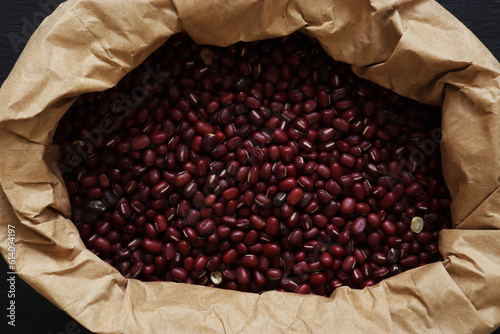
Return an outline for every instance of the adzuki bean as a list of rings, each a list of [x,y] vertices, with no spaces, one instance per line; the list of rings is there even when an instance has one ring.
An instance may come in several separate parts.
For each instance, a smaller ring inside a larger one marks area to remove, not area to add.
[[[54,138],[63,153],[61,168],[71,202],[72,218],[88,248],[127,277],[150,281],[175,281],[253,292],[272,290],[329,296],[337,287],[364,288],[399,273],[439,259],[438,244],[439,230],[450,227],[450,200],[440,167],[440,114],[438,109],[417,103],[355,76],[348,65],[335,61],[324,52],[318,42],[299,33],[262,42],[240,43],[224,48],[197,45],[185,34],[175,35],[114,87],[104,92],[81,95],[60,122]]]

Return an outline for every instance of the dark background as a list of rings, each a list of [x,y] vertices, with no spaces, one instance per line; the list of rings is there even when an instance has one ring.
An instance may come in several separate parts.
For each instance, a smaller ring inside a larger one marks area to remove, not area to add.
[[[16,328],[8,327],[6,315],[8,286],[6,281],[8,268],[4,259],[0,257],[0,319],[0,333],[32,333],[63,334],[91,333],[82,326],[39,294],[32,288],[19,278],[16,281]],[[47,15],[51,13],[62,0],[17,0],[15,1],[2,1],[0,5],[0,84],[4,82],[20,54],[26,42],[35,29]],[[496,58],[500,60],[500,0],[439,0],[438,2],[452,13],[463,23],[486,45]],[[494,334],[500,334],[500,330],[496,330]]]

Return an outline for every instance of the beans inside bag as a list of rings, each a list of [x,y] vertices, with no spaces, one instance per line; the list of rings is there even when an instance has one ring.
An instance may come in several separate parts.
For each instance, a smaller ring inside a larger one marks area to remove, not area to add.
[[[500,167],[499,64],[484,46],[458,21],[434,1],[316,1],[313,6],[309,1],[170,1],[96,2],[85,0],[70,0],[63,4],[41,24],[30,40],[0,92],[0,168],[2,231],[12,224],[16,230],[16,268],[19,275],[39,292],[87,328],[98,333],[237,332],[340,332],[463,332],[488,333],[500,325]],[[452,200],[451,209],[453,229],[440,231],[439,250],[444,260],[407,271],[359,291],[341,286],[328,298],[269,291],[260,295],[171,282],[144,282],[126,278],[87,249],[70,219],[70,203],[58,163],[60,148],[52,139],[59,120],[81,94],[106,90],[114,85],[173,35],[184,30],[199,44],[226,46],[242,41],[254,41],[284,36],[299,31],[317,39],[328,54],[338,61],[349,63],[356,74],[406,97],[442,108],[442,133],[441,148],[443,172]],[[0,233],[0,251],[7,258],[7,233]]]

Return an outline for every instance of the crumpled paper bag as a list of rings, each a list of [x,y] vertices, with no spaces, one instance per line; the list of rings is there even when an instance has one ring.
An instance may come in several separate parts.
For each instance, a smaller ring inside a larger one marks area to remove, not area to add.
[[[488,333],[500,325],[500,65],[481,43],[455,18],[433,1],[389,0],[231,0],[160,0],[106,1],[70,0],[63,4],[41,24],[30,40],[0,92],[0,208],[1,216],[0,251],[7,258],[7,223],[16,228],[17,270],[20,276],[43,295],[87,328],[100,333],[258,332],[441,333]],[[356,73],[403,95],[430,104],[443,106],[442,157],[446,181],[452,196],[452,216],[455,229],[441,231],[440,248],[444,261],[408,271],[364,290],[337,289],[330,298],[271,292],[260,295],[173,283],[146,283],[125,278],[86,249],[71,221],[68,197],[57,164],[59,147],[51,141],[58,121],[80,93],[106,90],[135,67],[173,34],[186,30],[199,43],[227,46],[240,40],[251,41],[286,35],[299,30],[318,39],[328,53],[337,60],[351,63]]]

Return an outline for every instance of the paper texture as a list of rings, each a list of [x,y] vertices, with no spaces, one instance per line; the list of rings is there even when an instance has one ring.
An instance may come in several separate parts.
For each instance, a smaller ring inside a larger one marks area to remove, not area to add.
[[[500,324],[500,65],[479,41],[454,17],[433,1],[271,0],[158,0],[110,1],[70,0],[59,7],[36,31],[0,91],[0,230],[0,251],[7,258],[7,224],[16,225],[17,270],[20,276],[38,291],[90,330],[101,333],[261,332],[324,333],[338,332],[361,333],[489,333]],[[455,229],[441,232],[440,249],[445,260],[403,273],[365,290],[337,289],[331,298],[271,292],[260,295],[172,283],[147,283],[126,279],[86,249],[69,217],[69,200],[55,161],[59,150],[51,141],[57,122],[80,94],[110,88],[173,34],[185,30],[198,42],[223,46],[242,40],[249,41],[286,35],[299,30],[317,38],[334,59],[353,64],[356,73],[408,97],[443,107],[443,131],[442,154],[445,177],[453,199],[452,212]]]

